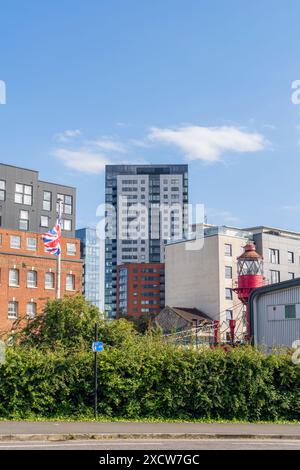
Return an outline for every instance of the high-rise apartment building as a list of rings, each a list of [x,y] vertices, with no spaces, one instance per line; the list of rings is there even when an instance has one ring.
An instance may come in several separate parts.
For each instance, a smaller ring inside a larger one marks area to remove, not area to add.
[[[109,317],[116,317],[116,294],[117,266],[126,263],[160,263],[164,262],[165,243],[171,239],[182,238],[188,232],[188,165],[166,165],[106,165],[106,174],[105,198],[107,206],[107,220],[105,238],[105,311]]]
[[[87,300],[99,308],[99,310],[103,312],[103,294],[104,282],[103,275],[101,271],[101,267],[103,263],[101,263],[101,240],[98,238],[96,228],[91,227],[76,230],[76,237],[80,239],[81,254],[81,258],[83,262],[83,293],[86,299]]]
[[[164,292],[165,283],[164,278],[164,263],[127,263],[122,265],[117,266],[117,316],[125,316],[138,317],[146,315],[157,315],[164,306],[165,293]]]
[[[76,188],[38,180],[38,172],[36,171],[17,167],[0,163],[0,226],[8,229],[29,231],[37,233],[43,233],[55,225],[57,217],[57,202],[59,199],[62,203],[62,235],[68,237],[75,237]]]

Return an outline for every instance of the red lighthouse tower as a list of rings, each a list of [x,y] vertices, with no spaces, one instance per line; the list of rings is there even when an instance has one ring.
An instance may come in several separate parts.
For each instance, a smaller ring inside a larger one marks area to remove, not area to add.
[[[249,241],[244,247],[244,252],[237,258],[238,270],[238,286],[234,290],[237,294],[239,299],[246,305],[246,336],[248,340],[250,337],[250,333],[249,312],[248,303],[251,292],[256,288],[263,286],[264,282],[263,271],[263,257],[257,253],[254,243]]]

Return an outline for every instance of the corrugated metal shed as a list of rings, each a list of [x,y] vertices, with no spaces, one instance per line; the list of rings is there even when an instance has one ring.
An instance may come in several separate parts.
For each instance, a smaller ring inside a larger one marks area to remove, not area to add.
[[[268,347],[274,347],[286,346],[291,347],[293,342],[300,339],[300,278],[262,287],[253,291],[249,300],[250,322],[250,329],[255,345],[264,345]]]

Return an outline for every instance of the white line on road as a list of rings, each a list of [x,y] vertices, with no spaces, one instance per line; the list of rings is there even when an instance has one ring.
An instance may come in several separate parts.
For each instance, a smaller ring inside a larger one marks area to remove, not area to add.
[[[266,447],[278,445],[278,448],[285,446],[300,448],[300,443],[292,440],[288,441],[282,440],[273,440],[265,439],[261,440],[245,439],[228,440],[218,439],[201,440],[189,439],[168,439],[164,441],[150,440],[152,441],[136,440],[127,439],[129,440],[113,441],[109,440],[103,441],[78,441],[74,440],[53,442],[43,441],[13,442],[15,443],[4,442],[0,443],[0,449],[17,449],[36,448],[85,447],[109,448],[114,447],[120,448],[122,446],[139,446],[137,447],[151,446],[153,450],[157,447],[164,447],[174,443],[177,449],[181,446],[188,445],[197,446],[198,443],[202,448],[207,444],[210,448],[213,443],[219,445],[226,444],[226,446],[240,446],[249,444],[250,446],[254,445]]]

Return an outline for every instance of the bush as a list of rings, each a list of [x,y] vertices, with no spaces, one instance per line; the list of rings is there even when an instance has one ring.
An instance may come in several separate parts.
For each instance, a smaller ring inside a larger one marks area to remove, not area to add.
[[[300,420],[300,366],[292,364],[290,355],[284,354],[267,356],[251,347],[239,347],[225,352],[221,348],[199,350],[179,348],[164,342],[158,337],[149,335],[139,336],[122,322],[107,323],[101,334],[105,336],[105,350],[98,354],[99,382],[98,413],[106,417],[189,419],[230,419],[254,421],[259,420]],[[38,416],[47,418],[58,416],[73,418],[79,415],[91,416],[93,405],[93,356],[90,347],[80,350],[60,348],[56,351],[18,345],[7,349],[7,362],[0,366],[0,416],[4,418]]]

